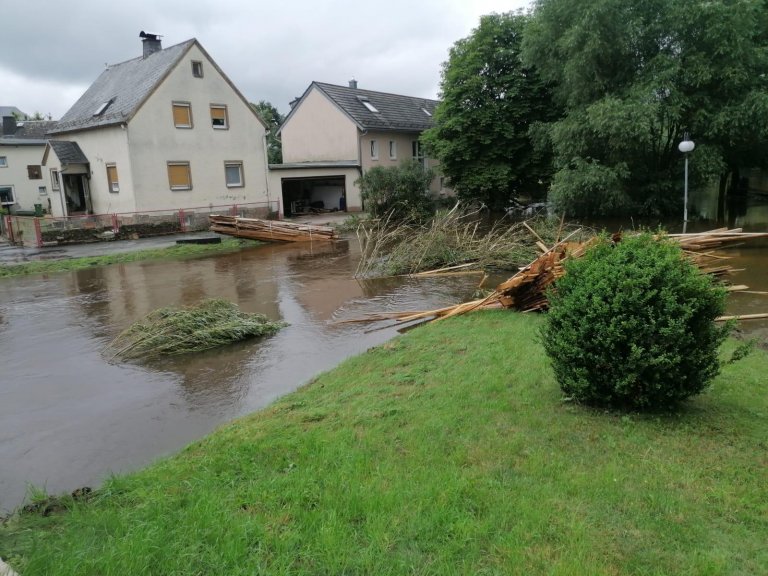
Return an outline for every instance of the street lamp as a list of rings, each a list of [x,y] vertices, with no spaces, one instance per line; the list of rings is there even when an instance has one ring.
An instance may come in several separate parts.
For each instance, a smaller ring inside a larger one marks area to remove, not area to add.
[[[684,185],[684,209],[683,232],[685,233],[686,225],[688,221],[687,202],[688,204],[688,153],[694,150],[695,146],[694,142],[690,140],[687,132],[686,132],[683,139],[679,144],[678,149],[684,154],[685,160]]]

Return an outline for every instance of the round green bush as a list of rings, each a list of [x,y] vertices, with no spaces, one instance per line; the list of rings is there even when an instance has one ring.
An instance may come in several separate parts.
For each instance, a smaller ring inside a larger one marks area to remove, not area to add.
[[[552,363],[557,380],[565,394],[583,403],[638,409],[666,408],[703,391],[709,382],[719,371],[718,349],[730,330],[730,325],[716,325],[713,320],[724,312],[727,291],[685,259],[679,246],[668,240],[657,240],[651,234],[645,233],[626,238],[615,244],[605,236],[581,258],[565,262],[566,273],[548,294],[550,308],[542,333],[544,348]]]

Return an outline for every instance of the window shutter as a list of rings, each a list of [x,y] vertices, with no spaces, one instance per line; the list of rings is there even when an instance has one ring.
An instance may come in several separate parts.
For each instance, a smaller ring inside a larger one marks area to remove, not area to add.
[[[173,113],[174,125],[177,127],[192,127],[191,116],[191,107],[188,105],[173,104]]]
[[[189,164],[168,164],[168,171],[169,181],[171,189],[187,189],[191,188],[191,173]]]

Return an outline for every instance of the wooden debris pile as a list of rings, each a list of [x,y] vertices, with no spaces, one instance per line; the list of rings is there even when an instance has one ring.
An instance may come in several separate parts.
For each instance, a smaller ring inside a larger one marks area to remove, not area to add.
[[[220,215],[210,215],[211,226],[210,231],[241,238],[271,242],[296,242],[329,241],[338,239],[338,235],[332,227],[280,221]]]
[[[578,230],[550,248],[543,245],[539,246],[543,253],[532,262],[503,283],[499,284],[491,294],[484,298],[436,310],[371,314],[364,318],[350,320],[346,322],[367,322],[390,319],[405,322],[420,320],[438,320],[481,309],[498,308],[514,309],[522,312],[543,311],[548,307],[546,292],[548,287],[565,274],[563,263],[567,258],[580,258],[598,239],[593,238],[584,242],[568,242],[569,238],[579,232]],[[768,233],[745,233],[738,229],[719,229],[708,232],[693,234],[673,234],[666,237],[678,242],[686,255],[705,273],[721,277],[736,271],[722,261],[728,257],[712,253],[712,249],[755,238],[768,238]],[[747,290],[747,286],[729,286],[730,291]],[[614,234],[613,241],[620,241],[622,235]],[[753,315],[760,319],[768,314]]]

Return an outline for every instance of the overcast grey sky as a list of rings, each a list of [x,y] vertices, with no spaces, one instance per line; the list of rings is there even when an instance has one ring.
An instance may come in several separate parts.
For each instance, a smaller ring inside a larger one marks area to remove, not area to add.
[[[373,2],[342,0],[297,0],[286,2],[255,0],[116,0],[97,2],[90,0],[31,0],[3,3],[0,42],[0,105],[15,106],[29,114],[39,112],[59,119],[101,72],[105,65],[124,61],[141,55],[140,30],[162,35],[164,48],[195,36],[250,101],[268,100],[285,113],[292,98],[301,95],[312,80],[345,85],[353,75],[362,88],[433,98],[439,93],[440,67],[454,42],[470,33],[483,14],[527,8],[530,0],[393,0]]]

